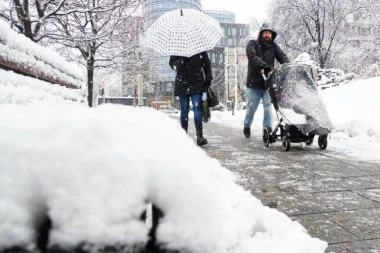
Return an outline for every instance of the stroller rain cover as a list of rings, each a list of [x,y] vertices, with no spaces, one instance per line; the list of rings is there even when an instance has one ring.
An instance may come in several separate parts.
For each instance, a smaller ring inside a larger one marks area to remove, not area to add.
[[[299,124],[306,125],[304,134],[310,134],[325,135],[329,133],[332,127],[331,122],[324,104],[319,94],[318,89],[314,82],[311,68],[307,65],[293,64],[283,64],[278,69],[277,67],[266,81],[275,110],[279,113],[286,123],[298,125]]]

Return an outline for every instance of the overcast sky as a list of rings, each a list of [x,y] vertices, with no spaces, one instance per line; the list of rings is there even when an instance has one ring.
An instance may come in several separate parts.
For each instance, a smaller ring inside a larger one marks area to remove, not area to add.
[[[218,0],[201,0],[201,3],[204,10],[223,10],[230,11],[235,13],[237,23],[249,23],[250,19],[254,17],[262,22],[266,19],[266,12],[268,7],[271,0],[222,0],[224,1]]]

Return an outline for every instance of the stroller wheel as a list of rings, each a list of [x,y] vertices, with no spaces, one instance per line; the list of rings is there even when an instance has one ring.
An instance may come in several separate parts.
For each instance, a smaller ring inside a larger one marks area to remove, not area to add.
[[[327,149],[326,148],[328,143],[327,139],[327,135],[323,135],[319,136],[318,140],[318,144],[321,150]]]
[[[286,139],[288,138],[283,138],[282,142],[283,148],[285,151],[289,151],[290,147],[290,140]]]
[[[308,146],[312,145],[315,135],[313,134],[311,135],[309,135],[309,139],[305,141],[305,144]]]
[[[263,141],[266,147],[268,147],[271,142],[270,133],[271,135],[271,128],[267,126],[265,126],[263,130]]]

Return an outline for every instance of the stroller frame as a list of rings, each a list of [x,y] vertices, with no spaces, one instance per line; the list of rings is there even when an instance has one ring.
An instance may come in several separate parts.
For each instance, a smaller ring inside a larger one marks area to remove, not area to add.
[[[270,126],[265,126],[263,130],[263,141],[266,147],[269,147],[270,144],[281,140],[284,151],[289,151],[291,143],[300,143],[304,142],[308,146],[312,145],[314,138],[316,134],[310,133],[307,135],[303,134],[299,129],[306,127],[305,125],[301,124],[290,124],[284,123],[284,117],[278,117],[279,112],[276,109],[277,118],[279,118],[278,122],[272,130]],[[328,144],[328,134],[323,134],[318,136],[318,145],[321,150],[326,149]],[[268,78],[265,75],[264,71],[262,69],[261,74],[266,82]]]
[[[287,124],[283,124],[284,121],[282,116],[279,121],[273,129],[273,131],[270,126],[265,126],[263,130],[263,141],[266,147],[269,147],[270,144],[281,140],[284,151],[289,151],[291,143],[300,143],[304,142],[308,146],[312,145],[314,140],[315,134],[304,135],[301,131],[297,130],[304,125]],[[328,134],[324,135],[320,135],[318,138],[318,144],[320,149],[323,150],[327,148],[328,140]]]

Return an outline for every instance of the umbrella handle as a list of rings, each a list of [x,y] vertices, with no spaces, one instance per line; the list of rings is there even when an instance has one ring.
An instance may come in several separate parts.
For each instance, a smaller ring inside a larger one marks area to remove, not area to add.
[[[264,70],[264,69],[261,70],[261,74],[265,82],[267,80],[267,76],[266,78]]]
[[[269,73],[268,71],[268,77],[266,76],[265,75],[264,69],[262,69],[261,72],[262,78],[263,76],[264,81],[266,81],[271,74],[272,74],[273,70],[272,69]]]

